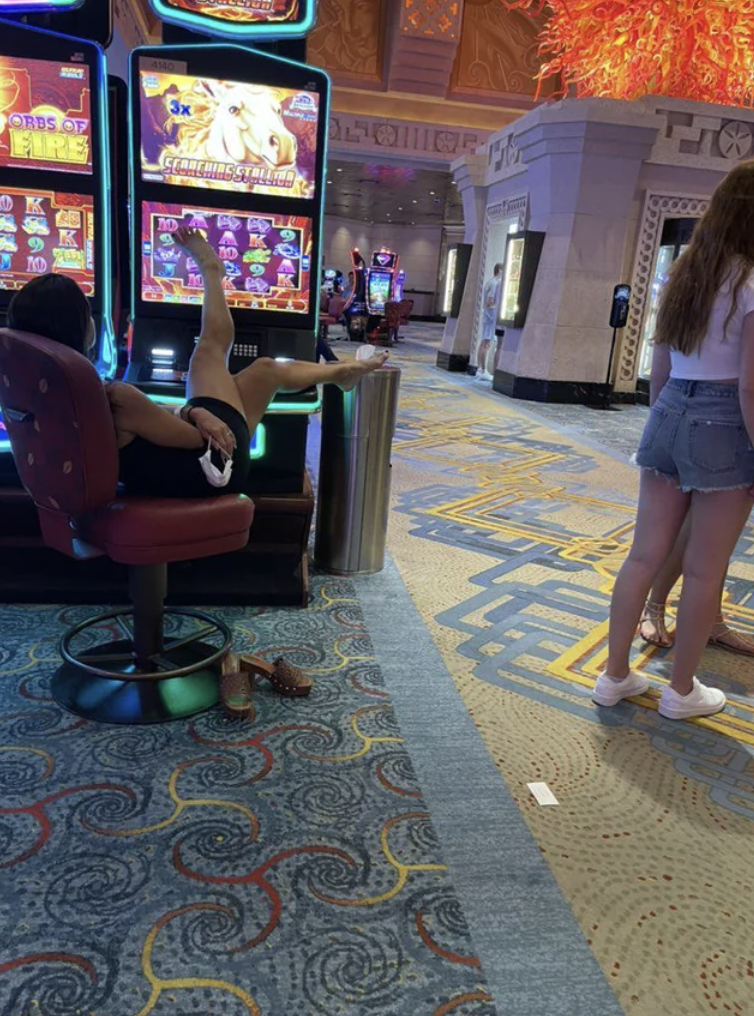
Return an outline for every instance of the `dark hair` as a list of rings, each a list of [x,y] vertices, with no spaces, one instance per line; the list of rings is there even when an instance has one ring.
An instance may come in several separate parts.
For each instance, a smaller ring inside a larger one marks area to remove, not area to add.
[[[45,337],[56,341],[86,356],[87,343],[91,313],[87,298],[76,282],[67,276],[49,273],[33,279],[14,295],[8,308],[7,317],[9,327]]]
[[[494,275],[496,276],[500,274],[503,270],[504,266],[502,263],[496,263],[494,269]]]

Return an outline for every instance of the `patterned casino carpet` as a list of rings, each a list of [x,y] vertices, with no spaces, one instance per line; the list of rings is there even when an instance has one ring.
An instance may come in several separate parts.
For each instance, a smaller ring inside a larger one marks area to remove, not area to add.
[[[308,701],[293,703],[260,691],[255,725],[227,722],[217,710],[191,721],[147,728],[115,728],[86,723],[62,712],[47,696],[57,632],[84,614],[81,608],[4,608],[0,665],[0,996],[1,1016],[183,1016],[216,1013],[226,1016],[361,1016],[366,1013],[494,1016],[466,923],[445,866],[350,583],[317,578],[310,612],[226,610],[242,649],[252,644],[267,657],[281,651],[316,675],[317,689]]]
[[[394,502],[390,538],[392,557],[495,764],[514,798],[624,1011],[632,1016],[687,1016],[725,1012],[754,1014],[754,761],[754,663],[716,650],[704,653],[701,676],[726,689],[732,706],[719,718],[677,725],[661,720],[655,708],[670,657],[660,652],[641,652],[638,663],[654,680],[653,689],[639,705],[626,704],[613,712],[594,709],[588,692],[605,659],[609,591],[631,536],[637,480],[624,451],[635,446],[644,411],[638,408],[607,414],[570,407],[540,407],[506,400],[462,376],[445,375],[434,368],[437,330],[418,326],[397,355],[405,369],[394,469]],[[750,526],[738,547],[729,582],[727,612],[738,627],[754,633],[754,530]],[[546,780],[560,800],[560,808],[539,808],[525,789],[527,781]]]

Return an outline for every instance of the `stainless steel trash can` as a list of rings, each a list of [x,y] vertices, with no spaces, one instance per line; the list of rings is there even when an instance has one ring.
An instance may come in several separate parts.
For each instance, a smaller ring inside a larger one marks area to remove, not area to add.
[[[323,399],[322,431],[314,562],[325,570],[341,574],[358,574],[379,572],[384,565],[391,483],[391,448],[395,430],[401,370],[390,364],[365,376],[352,392],[345,393],[333,386],[325,386]]]

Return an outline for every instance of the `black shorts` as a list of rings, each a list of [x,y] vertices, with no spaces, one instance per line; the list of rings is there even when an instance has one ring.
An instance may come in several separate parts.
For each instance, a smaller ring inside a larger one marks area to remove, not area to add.
[[[206,449],[193,450],[158,446],[139,437],[120,450],[120,479],[124,484],[126,493],[162,497],[204,498],[225,494],[247,492],[250,467],[250,451],[251,435],[245,417],[232,406],[218,399],[207,397],[197,397],[189,400],[188,405],[209,410],[230,428],[236,438],[236,449],[233,456],[233,469],[230,481],[225,487],[213,487],[207,479],[199,461]],[[224,464],[220,453],[216,453],[215,465],[221,469]]]

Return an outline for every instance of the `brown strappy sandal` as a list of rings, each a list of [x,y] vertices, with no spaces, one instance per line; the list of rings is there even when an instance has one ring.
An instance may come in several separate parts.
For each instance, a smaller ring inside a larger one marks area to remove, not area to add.
[[[250,678],[238,654],[230,652],[222,661],[220,683],[220,700],[225,711],[230,717],[252,721],[255,717],[255,710],[252,698],[252,690]]]
[[[640,636],[647,643],[662,648],[671,648],[674,643],[674,636],[667,631],[665,616],[665,604],[655,603],[647,600],[640,624]],[[646,634],[645,625],[652,625],[655,634]]]
[[[277,658],[272,664],[253,656],[241,656],[240,661],[243,668],[252,675],[268,679],[276,694],[286,697],[303,697],[309,695],[313,686],[313,682],[311,678],[298,668],[289,663],[282,657]]]
[[[722,620],[715,623],[708,641],[708,645],[736,654],[746,656],[754,656],[754,641],[744,634],[729,627],[726,621]]]

